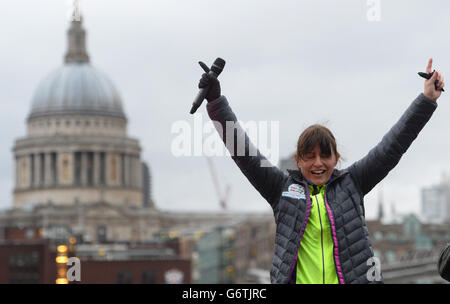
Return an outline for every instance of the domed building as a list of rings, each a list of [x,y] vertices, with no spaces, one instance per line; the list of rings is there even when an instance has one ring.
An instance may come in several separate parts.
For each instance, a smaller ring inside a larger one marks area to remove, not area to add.
[[[72,21],[68,34],[68,47],[63,66],[52,72],[40,82],[32,99],[31,110],[27,119],[27,137],[16,140],[13,150],[15,159],[15,174],[14,207],[43,204],[68,205],[75,203],[88,204],[95,202],[105,201],[113,205],[133,205],[138,206],[149,205],[149,201],[143,203],[143,192],[148,193],[150,189],[143,189],[142,176],[149,176],[143,173],[140,155],[141,148],[138,140],[127,136],[127,120],[119,93],[110,79],[103,73],[91,65],[86,48],[86,33],[82,25],[82,18],[77,21]],[[148,180],[144,188],[148,186]]]
[[[194,265],[209,275],[211,271],[209,262],[197,266],[193,252],[197,240],[207,232],[212,238],[202,240],[208,257],[220,257],[222,251],[220,239],[225,236],[230,247],[232,238],[228,226],[240,231],[235,234],[243,237],[235,242],[241,257],[253,247],[270,253],[262,257],[271,263],[271,252],[264,249],[269,243],[265,238],[273,238],[274,230],[273,214],[254,215],[231,212],[204,212],[166,211],[155,208],[152,198],[149,166],[140,159],[141,148],[139,141],[127,135],[127,118],[118,90],[106,75],[91,65],[86,48],[86,34],[81,21],[72,21],[68,33],[68,47],[63,66],[52,72],[40,82],[32,98],[31,108],[27,118],[27,133],[25,137],[16,140],[14,144],[15,175],[13,208],[0,211],[0,254],[2,244],[31,244],[49,241],[60,244],[69,244],[74,237],[77,248],[89,248],[89,258],[103,260],[111,258],[103,249],[108,248],[121,258],[125,244],[140,244],[154,254],[162,242],[180,239],[179,251],[183,258],[192,258]],[[236,272],[241,272],[250,266],[248,259],[236,266]],[[10,259],[0,259],[0,266],[11,267]],[[16,256],[23,256],[21,251]]]
[[[128,280],[127,277],[145,282],[152,277],[163,277],[163,262],[168,268],[167,273],[174,273],[177,260],[188,262],[193,273],[193,281],[206,283],[233,282],[233,278],[244,278],[249,268],[270,266],[272,258],[270,244],[275,234],[273,215],[269,213],[260,215],[231,212],[172,212],[156,209],[152,199],[149,166],[141,161],[139,140],[127,136],[127,119],[118,90],[106,75],[91,65],[86,48],[86,33],[82,26],[82,19],[73,19],[68,32],[68,47],[63,66],[52,72],[40,82],[33,96],[27,119],[27,135],[16,140],[13,149],[15,164],[15,180],[13,194],[13,208],[0,211],[0,268],[9,270],[0,278],[0,282],[52,282],[56,278],[61,279],[65,265],[55,260],[58,245],[65,244],[70,254],[81,258],[83,265],[97,265],[95,269],[107,269],[108,275],[101,276],[91,268],[91,279],[103,282]],[[83,270],[83,282],[91,282],[88,273]],[[145,268],[137,270],[139,260]],[[227,258],[222,258],[225,251]]]
[[[13,208],[0,212],[0,241],[19,235],[25,238],[66,239],[75,235],[79,241],[97,243],[120,242],[140,242],[152,240],[155,234],[170,227],[197,224],[204,222],[217,222],[218,218],[223,220],[225,215],[207,213],[203,214],[163,211],[156,209],[152,199],[150,170],[146,162],[141,162],[139,140],[127,136],[127,120],[118,90],[106,75],[91,65],[86,48],[86,35],[81,19],[72,21],[68,33],[68,47],[63,66],[53,71],[40,82],[33,95],[31,109],[27,118],[27,136],[15,141],[13,151],[15,159],[15,179]]]

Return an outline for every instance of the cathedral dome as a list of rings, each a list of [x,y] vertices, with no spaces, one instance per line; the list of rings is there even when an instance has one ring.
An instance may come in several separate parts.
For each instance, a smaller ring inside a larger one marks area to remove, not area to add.
[[[15,172],[14,205],[19,207],[29,205],[54,204],[60,206],[100,203],[104,202],[116,205],[143,206],[143,172],[140,155],[141,149],[138,140],[127,136],[127,122],[120,97],[116,88],[108,77],[92,65],[86,47],[86,32],[82,25],[82,17],[79,12],[78,1],[74,1],[75,8],[68,32],[68,46],[63,65],[48,74],[38,85],[33,95],[31,107],[27,122],[27,136],[16,140],[13,148]]]
[[[125,115],[123,111],[120,97],[114,85],[108,77],[90,64],[90,59],[86,49],[86,33],[82,25],[82,17],[77,20],[73,20],[68,31],[68,49],[64,59],[64,65],[51,73],[40,82],[32,100],[32,106],[29,119],[42,116],[65,114],[81,114],[111,116],[126,119]]]
[[[120,97],[115,87],[111,81],[104,73],[93,67],[87,62],[69,62],[51,73],[40,82],[32,100],[32,108],[29,118],[33,118],[44,115],[67,114],[87,114],[112,116],[125,118]]]

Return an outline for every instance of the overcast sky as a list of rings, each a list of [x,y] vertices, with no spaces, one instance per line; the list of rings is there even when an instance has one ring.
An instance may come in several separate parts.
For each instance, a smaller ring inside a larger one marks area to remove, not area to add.
[[[340,152],[345,159],[340,166],[344,168],[365,155],[382,137],[398,119],[411,102],[423,91],[423,81],[416,73],[425,70],[428,58],[434,58],[435,68],[441,70],[445,78],[450,67],[449,11],[450,1],[381,1],[380,21],[369,22],[366,14],[370,8],[365,0],[313,0],[309,1],[291,0],[185,0],[82,0],[82,12],[87,33],[87,47],[93,65],[107,74],[118,88],[128,120],[128,135],[140,140],[143,160],[149,163],[153,180],[153,196],[158,208],[166,210],[220,210],[206,159],[202,157],[173,157],[170,144],[177,135],[170,132],[175,121],[185,121],[193,125],[193,118],[189,112],[202,72],[197,63],[200,59],[209,65],[217,57],[225,58],[227,64],[220,78],[223,92],[240,121],[280,121],[279,150],[282,158],[294,151],[297,139],[302,130],[313,123],[325,123],[334,132]],[[26,119],[30,109],[32,96],[40,80],[53,70],[62,65],[67,46],[68,5],[66,0],[1,0],[0,5],[1,16],[0,37],[0,118],[2,122],[0,150],[0,208],[12,207],[13,169],[12,148],[16,139],[26,135]],[[450,172],[449,116],[450,102],[446,92],[442,94],[435,114],[397,166],[382,182],[385,210],[389,216],[393,202],[398,213],[420,212],[420,189],[438,182],[444,172]],[[213,161],[222,182],[231,186],[229,208],[235,211],[270,211],[269,207],[228,157],[214,157]],[[369,219],[377,215],[379,186],[366,196],[366,214]],[[205,123],[208,119],[204,104],[199,110]]]

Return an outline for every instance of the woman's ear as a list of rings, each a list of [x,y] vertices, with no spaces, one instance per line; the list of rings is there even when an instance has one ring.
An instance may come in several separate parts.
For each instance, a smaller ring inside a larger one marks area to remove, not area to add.
[[[337,153],[336,158],[336,162],[335,166],[336,168],[339,163],[340,165],[339,161],[341,157],[339,153]]]
[[[301,169],[300,166],[301,168],[300,163],[300,159],[298,155],[296,154],[295,153],[294,158],[298,169]]]

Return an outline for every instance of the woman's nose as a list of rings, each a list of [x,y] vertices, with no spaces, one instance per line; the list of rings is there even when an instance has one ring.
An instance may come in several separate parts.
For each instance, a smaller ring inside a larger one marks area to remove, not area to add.
[[[317,155],[314,161],[314,165],[316,166],[319,166],[323,164],[321,163],[323,163],[321,158],[319,154],[318,157]]]

